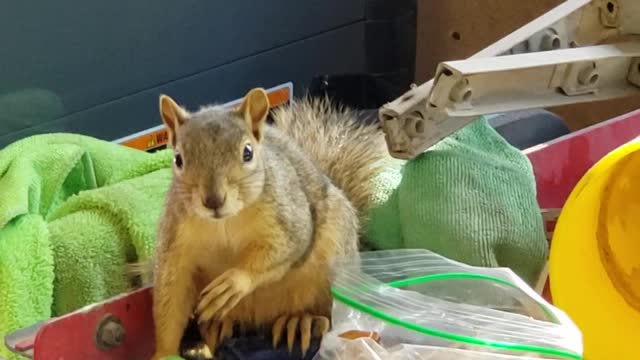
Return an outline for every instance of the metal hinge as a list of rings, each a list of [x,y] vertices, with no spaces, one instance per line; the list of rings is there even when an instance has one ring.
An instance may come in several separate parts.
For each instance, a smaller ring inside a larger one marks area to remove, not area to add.
[[[619,98],[640,94],[640,0],[569,0],[481,51],[466,60],[442,62],[437,66],[435,78],[419,86],[414,86],[401,97],[381,107],[379,117],[386,135],[388,147],[392,156],[405,159],[413,158],[434,144],[483,115],[504,112]]]

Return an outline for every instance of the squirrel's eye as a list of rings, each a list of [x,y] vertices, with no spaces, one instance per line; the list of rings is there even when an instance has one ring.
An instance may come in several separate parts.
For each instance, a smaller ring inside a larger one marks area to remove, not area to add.
[[[174,163],[177,168],[181,169],[183,164],[182,158],[180,154],[178,153],[176,153],[174,157]]]
[[[253,152],[252,148],[250,144],[246,144],[243,151],[243,161],[246,162],[250,162],[253,158]]]

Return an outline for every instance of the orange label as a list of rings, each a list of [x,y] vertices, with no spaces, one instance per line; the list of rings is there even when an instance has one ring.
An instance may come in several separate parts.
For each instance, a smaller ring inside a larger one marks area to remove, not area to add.
[[[146,151],[152,150],[166,145],[168,141],[168,134],[166,128],[162,128],[154,131],[144,133],[121,142],[122,145],[133,148]],[[268,96],[272,108],[282,105],[287,104],[292,96],[290,87],[280,87],[268,90],[267,91]]]

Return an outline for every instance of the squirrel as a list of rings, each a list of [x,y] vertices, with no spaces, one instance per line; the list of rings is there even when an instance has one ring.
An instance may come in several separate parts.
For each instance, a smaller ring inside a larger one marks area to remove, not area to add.
[[[307,98],[272,110],[265,89],[255,88],[247,93],[238,107],[232,109],[210,104],[192,113],[165,94],[159,97],[160,115],[168,131],[168,145],[173,151],[173,176],[159,224],[156,251],[151,268],[156,349],[152,360],[178,354],[182,336],[192,316],[196,321],[201,335],[212,354],[223,340],[232,336],[235,324],[247,328],[271,328],[273,347],[279,346],[285,336],[290,353],[298,335],[303,355],[309,349],[311,336],[322,336],[329,330],[332,304],[330,270],[332,260],[341,257],[358,257],[360,229],[365,220],[372,191],[368,182],[383,170],[388,153],[384,136],[379,126],[358,121],[352,110],[335,107],[329,100]],[[271,112],[273,124],[266,123]]]

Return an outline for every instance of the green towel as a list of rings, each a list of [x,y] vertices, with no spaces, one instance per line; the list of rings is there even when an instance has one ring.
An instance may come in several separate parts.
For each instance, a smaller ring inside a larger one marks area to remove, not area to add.
[[[70,134],[50,134],[29,137],[12,144],[0,151],[0,337],[4,338],[7,332],[72,311],[87,304],[103,300],[126,290],[129,285],[124,275],[125,263],[129,260],[148,258],[154,249],[156,225],[170,181],[171,152],[164,151],[151,154],[85,136]],[[0,357],[14,358],[1,346]]]
[[[366,237],[370,248],[379,249],[406,248],[425,248],[452,259],[477,266],[502,266],[510,268],[531,286],[535,283],[546,261],[548,248],[541,215],[536,199],[536,186],[531,164],[525,155],[510,145],[487,123],[486,119],[482,118],[456,132],[416,158],[392,168],[374,181],[374,186],[380,187],[377,198],[372,199],[376,205],[371,212]]]

